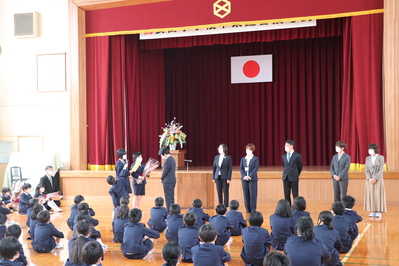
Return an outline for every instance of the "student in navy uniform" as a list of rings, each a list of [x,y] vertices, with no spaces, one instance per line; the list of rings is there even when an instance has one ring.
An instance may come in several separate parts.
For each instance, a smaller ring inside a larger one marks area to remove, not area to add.
[[[203,211],[202,206],[203,204],[201,200],[199,199],[195,199],[192,203],[192,207],[187,211],[192,212],[196,215],[197,222],[196,220],[195,226],[199,229],[204,223],[205,225],[205,221],[209,221],[210,216]]]
[[[56,248],[58,249],[63,248],[63,244],[59,243],[61,238],[64,238],[64,234],[56,229],[50,221],[50,214],[47,210],[43,210],[38,213],[37,218],[40,223],[35,226],[34,237],[33,236],[32,246],[35,251],[39,253],[49,253],[52,249]]]
[[[255,144],[249,143],[246,147],[246,156],[241,159],[240,165],[240,169],[242,185],[244,197],[244,203],[247,213],[254,211],[256,211],[257,205],[258,180],[257,174],[259,166],[259,162],[258,157],[254,156],[253,153],[255,150]]]
[[[226,207],[228,207],[229,201],[229,185],[231,181],[232,169],[232,161],[231,156],[227,155],[228,149],[226,144],[220,144],[218,148],[219,155],[216,155],[213,163],[212,180],[216,185],[218,197],[219,204],[225,204]],[[222,199],[224,194],[224,200]]]
[[[184,225],[179,228],[178,233],[178,242],[182,250],[182,261],[192,263],[192,253],[191,248],[199,244],[198,232],[199,232],[198,228],[196,226],[195,228],[196,218],[197,220],[195,213],[191,212],[187,212],[183,217]]]
[[[282,160],[284,169],[282,177],[284,190],[284,198],[291,204],[291,199],[290,192],[292,193],[294,200],[298,195],[299,179],[302,169],[302,157],[298,152],[294,151],[294,147],[295,143],[293,140],[286,140],[284,146],[286,153],[282,155]]]
[[[239,207],[239,202],[236,200],[232,200],[230,203],[230,210],[226,215],[226,217],[228,221],[232,227],[230,230],[231,234],[231,236],[240,236],[243,228],[247,227],[246,221],[244,219],[242,213],[237,211]]]
[[[89,205],[85,202],[81,202],[78,206],[78,213],[75,217],[73,223],[72,231],[75,227],[75,223],[77,222],[79,213],[83,211],[87,211],[87,213],[90,217],[90,219],[89,219],[92,223],[93,226],[98,226],[99,224],[99,220],[91,217],[91,214]]]
[[[0,215],[0,241],[3,237],[4,238],[7,227],[5,225],[6,220],[6,216],[1,214]]]
[[[178,265],[181,261],[182,256],[182,252],[181,248],[178,243],[177,243],[173,241],[172,242],[168,242],[163,246],[162,251],[161,257],[164,263],[162,266],[174,266]]]
[[[166,218],[167,220],[168,212],[165,207],[163,207],[164,203],[164,199],[161,197],[157,197],[155,200],[155,207],[152,208],[150,212],[150,220],[149,218],[148,224],[150,229],[155,230],[161,233],[166,229],[167,225]]]
[[[170,206],[175,202],[174,199],[174,192],[176,184],[176,173],[175,175],[176,167],[176,163],[174,159],[170,154],[169,148],[167,147],[163,147],[159,150],[158,154],[164,159],[165,159],[163,168],[162,172],[161,181],[163,185],[166,204],[166,209],[169,210]]]
[[[32,197],[30,194],[31,189],[31,185],[28,183],[24,183],[22,187],[23,192],[20,194],[19,203],[19,214],[26,215],[29,208],[29,200],[33,198]]]
[[[209,219],[210,224],[211,224],[216,228],[217,232],[218,232],[217,237],[215,244],[217,245],[224,246],[229,240],[231,235],[230,230],[232,226],[224,215],[227,211],[225,206],[224,204],[220,204],[216,206],[215,210],[217,214],[213,216]]]
[[[315,237],[323,242],[323,243],[331,254],[331,260],[324,262],[322,266],[332,266],[343,265],[340,261],[339,254],[343,247],[338,231],[333,228],[332,224],[333,220],[333,214],[329,211],[322,211],[319,216],[318,221],[318,225],[314,227]]]
[[[98,220],[91,218],[90,213],[89,215],[88,207],[87,203],[81,203],[79,206],[79,210],[81,205],[86,205],[87,207],[79,211],[78,215],[76,217],[76,221],[75,221],[72,235],[74,238],[78,236],[77,227],[77,222],[81,220],[87,219],[87,220],[91,221],[92,225],[92,230],[91,237],[100,243],[104,249],[108,248],[108,246],[103,243],[101,239],[101,232],[95,229],[97,228],[93,227],[98,225]]]
[[[114,220],[119,210],[122,205],[126,205],[129,206],[130,202],[129,198],[125,197],[121,197],[119,206],[118,206],[114,209],[112,219]]]
[[[345,152],[347,146],[344,141],[339,141],[335,143],[335,149],[337,153],[332,158],[330,166],[330,173],[332,177],[333,186],[334,194],[334,201],[340,201],[347,194],[348,182],[349,178],[348,173],[350,166],[351,157]]]
[[[121,180],[123,184],[123,186],[125,190],[128,194],[132,193],[131,185],[130,184],[128,163],[127,156],[127,152],[123,149],[118,149],[117,152],[117,157],[119,158],[115,165],[116,175],[116,180]],[[119,201],[118,199],[117,204]]]
[[[336,201],[338,202],[334,202],[332,206],[332,210],[334,217],[332,224],[333,226],[339,233],[343,247],[342,251],[339,253],[346,253],[351,249],[352,245],[352,240],[350,236],[353,232],[352,223],[349,219],[343,216],[344,212],[345,212],[345,208],[344,204],[340,201]]]
[[[39,199],[35,198],[34,198],[29,201],[29,206],[30,206],[27,211],[27,219],[26,224],[29,228],[30,226],[30,219],[32,211],[34,206],[39,203]]]
[[[178,242],[178,231],[180,227],[184,225],[183,220],[183,215],[179,214],[181,213],[181,208],[179,204],[174,203],[170,206],[169,211],[170,214],[167,217],[167,230],[165,234],[166,239],[170,242],[171,241]]]
[[[270,251],[269,247],[271,246],[271,239],[269,233],[267,229],[261,227],[263,223],[263,215],[259,212],[255,211],[250,214],[249,219],[250,227],[244,228],[242,231],[242,240],[244,244],[240,255],[246,265],[262,266],[264,258]]]
[[[291,260],[291,266],[301,266],[305,265],[310,266],[321,266],[322,261],[327,261],[331,259],[331,255],[326,246],[322,242],[321,240],[315,238],[314,228],[312,218],[305,216],[299,219],[296,224],[297,234],[299,236],[293,236],[287,239],[285,246],[284,251]]]
[[[291,264],[291,262],[289,258],[284,254],[280,252],[276,251],[273,251],[266,255],[263,262],[263,266],[290,266]]]
[[[74,198],[74,203],[71,207],[70,211],[70,215],[67,221],[68,227],[72,230],[73,230],[73,226],[75,219],[75,218],[78,213],[78,205],[83,202],[84,202],[85,198],[81,195],[76,195]],[[89,207],[89,212],[91,216],[95,216],[95,213],[93,209]]]
[[[9,225],[10,224],[14,224],[16,222],[13,222],[10,215],[8,214],[11,214],[11,211],[7,208],[0,206],[0,215],[3,215],[5,217],[5,221],[7,221]]]
[[[119,207],[114,219],[112,223],[113,231],[114,236],[113,241],[117,243],[122,243],[123,239],[124,228],[125,224],[129,222],[129,216],[128,218],[129,210],[130,210],[128,205],[126,204],[121,204],[121,206]]]
[[[44,193],[45,189],[44,185],[43,185],[39,183],[36,187],[34,198],[39,198],[39,202],[48,210],[52,210],[55,212],[61,212],[64,210],[60,208],[59,208],[55,202]]]
[[[104,252],[102,247],[101,244],[96,241],[90,241],[83,246],[82,255],[82,259],[84,263],[84,266],[102,265],[101,264],[102,260],[104,260]]]
[[[14,237],[4,237],[0,242],[0,255],[1,259],[0,261],[0,265],[5,266],[22,266],[23,264],[22,262],[16,261],[20,254],[19,253],[21,245],[18,240]]]
[[[40,223],[37,217],[40,212],[45,209],[43,205],[37,203],[33,208],[31,212],[30,219],[28,234],[29,233],[31,239],[34,239],[34,236],[36,225]]]
[[[156,230],[147,229],[143,223],[140,223],[142,217],[142,213],[140,209],[134,208],[129,211],[129,223],[127,223],[124,229],[124,234],[123,241],[121,245],[121,249],[125,257],[129,259],[141,259],[145,257],[154,248],[155,244],[155,239],[159,239],[159,232],[155,231]]]
[[[87,243],[91,241],[95,241],[96,240],[90,237],[92,232],[92,226],[90,221],[86,219],[84,219],[77,222],[76,226],[77,232],[80,234],[76,237],[71,239],[68,243],[68,245],[69,257],[65,263],[65,266],[76,266],[81,265],[83,264],[82,255],[83,246]]]
[[[310,218],[310,213],[306,211],[306,202],[304,197],[300,196],[299,196],[294,199],[294,200],[292,213],[294,221],[295,224],[299,218],[305,216],[309,216]]]
[[[134,193],[133,204],[133,208],[140,208],[142,197],[145,194],[146,176],[143,176],[144,166],[142,162],[143,158],[142,159],[142,154],[139,152],[137,152],[132,155],[133,161],[133,162],[129,171],[129,172],[133,178],[132,182]]]
[[[223,266],[225,262],[230,262],[231,258],[230,254],[225,251],[223,246],[214,245],[217,238],[217,230],[212,224],[206,224],[200,227],[199,233],[199,237],[201,242],[199,245],[192,247],[193,261],[195,266],[213,266],[218,265]]]
[[[17,239],[18,240],[21,235],[21,229],[19,225],[15,224],[8,226],[6,231],[5,233],[5,237],[13,237]],[[21,263],[25,266],[29,263],[28,262],[25,255],[24,256],[24,252],[22,244],[21,245],[19,252],[19,256],[15,261],[23,262]]]
[[[2,205],[7,208],[11,210],[13,209],[12,205],[13,201],[13,199],[10,195],[10,188],[8,187],[3,187],[2,190],[2,195],[1,197]]]
[[[120,206],[120,200],[122,197],[126,197],[128,198],[130,197],[126,191],[125,188],[123,181],[123,180],[118,179],[114,180],[116,179],[111,175],[110,174],[107,178],[107,183],[112,186],[111,187],[108,192],[110,195],[112,200],[113,206],[114,204],[114,209]]]
[[[355,198],[349,195],[347,195],[342,198],[342,202],[344,203],[345,209],[343,216],[351,220],[352,224],[353,233],[350,236],[353,242],[355,240],[358,235],[358,228],[357,223],[361,222],[363,219],[362,217],[358,215],[356,211],[352,210],[355,204]]]
[[[278,203],[275,210],[274,214],[270,216],[270,221],[272,244],[274,250],[284,250],[284,246],[286,241],[290,236],[294,236],[296,232],[295,228],[295,224],[292,215],[289,202],[285,199],[281,199]]]

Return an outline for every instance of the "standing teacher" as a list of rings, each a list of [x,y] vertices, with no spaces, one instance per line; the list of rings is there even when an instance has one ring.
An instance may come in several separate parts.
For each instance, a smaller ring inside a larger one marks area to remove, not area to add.
[[[159,151],[159,155],[165,160],[162,172],[161,181],[163,183],[164,193],[166,204],[167,211],[169,212],[169,208],[171,204],[175,203],[174,200],[174,192],[176,184],[176,177],[175,173],[176,167],[176,163],[174,159],[170,154],[169,148],[167,147],[162,147]]]
[[[291,190],[294,199],[298,196],[299,176],[302,170],[302,158],[300,154],[294,150],[294,144],[295,144],[293,140],[287,140],[284,147],[286,152],[287,153],[282,155],[282,159],[284,168],[282,179],[284,188],[284,196],[287,201],[291,204],[291,199],[290,194]]]
[[[223,204],[228,208],[229,200],[229,185],[231,181],[232,169],[232,161],[231,156],[227,155],[228,149],[225,144],[220,144],[218,148],[219,155],[216,155],[213,164],[212,180],[216,185],[218,196],[219,204]],[[224,202],[223,199],[223,193],[224,195]]]
[[[245,208],[247,213],[254,211],[256,211],[257,203],[258,178],[257,173],[259,166],[259,162],[258,157],[254,156],[253,153],[255,150],[255,144],[249,143],[246,147],[246,156],[241,159],[240,165],[240,169],[244,199]]]
[[[384,184],[383,176],[384,166],[384,157],[378,154],[379,148],[377,144],[370,144],[368,147],[370,156],[367,157],[365,167],[366,179],[365,200],[364,207],[365,211],[371,212],[368,217],[375,217],[380,218],[382,217],[382,213],[387,211],[386,204],[386,200]]]
[[[332,178],[334,194],[334,202],[341,201],[343,197],[347,195],[348,180],[349,180],[348,172],[350,167],[350,163],[351,157],[345,153],[347,145],[344,141],[339,141],[335,143],[335,149],[337,153],[333,156],[330,167],[330,171]]]

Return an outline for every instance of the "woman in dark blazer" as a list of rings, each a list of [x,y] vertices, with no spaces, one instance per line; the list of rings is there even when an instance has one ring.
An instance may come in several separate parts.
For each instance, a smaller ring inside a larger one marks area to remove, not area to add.
[[[255,144],[249,143],[246,147],[246,154],[248,155],[242,158],[240,164],[240,169],[242,184],[244,199],[245,208],[247,213],[249,213],[256,210],[257,201],[258,179],[257,173],[259,166],[259,162],[258,157],[254,156],[253,153],[255,150]]]
[[[218,196],[219,204],[223,204],[228,208],[229,200],[229,185],[231,181],[232,169],[232,161],[231,156],[227,155],[228,149],[225,144],[220,144],[218,148],[219,155],[216,155],[213,164],[212,180],[216,185]],[[224,194],[224,200],[222,199]]]

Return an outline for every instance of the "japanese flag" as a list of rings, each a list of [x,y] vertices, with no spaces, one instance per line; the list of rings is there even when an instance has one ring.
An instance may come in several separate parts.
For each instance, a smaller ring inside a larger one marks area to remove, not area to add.
[[[254,56],[243,56],[231,57],[231,84],[240,83],[249,83],[268,82],[272,82],[272,55],[258,55]]]

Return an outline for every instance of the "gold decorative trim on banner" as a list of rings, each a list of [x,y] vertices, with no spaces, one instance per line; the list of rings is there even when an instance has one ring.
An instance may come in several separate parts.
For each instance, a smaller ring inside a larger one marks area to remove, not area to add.
[[[86,37],[111,36],[118,35],[124,35],[145,33],[165,31],[176,31],[183,30],[204,28],[217,27],[237,25],[260,24],[267,23],[274,23],[292,21],[309,20],[314,19],[318,20],[325,19],[347,17],[365,15],[383,13],[385,9],[373,9],[375,10],[370,10],[344,13],[332,14],[305,17],[287,18],[268,20],[249,21],[241,22],[232,22],[213,24],[202,25],[181,27],[167,28],[149,29],[143,30],[121,31],[110,32],[98,33],[92,33],[86,34]]]
[[[91,171],[114,171],[115,169],[115,165],[96,165],[88,164],[87,169]]]
[[[364,171],[365,169],[365,164],[356,163],[352,163],[351,162],[349,171]],[[388,169],[386,162],[384,165],[384,171],[387,171]]]

